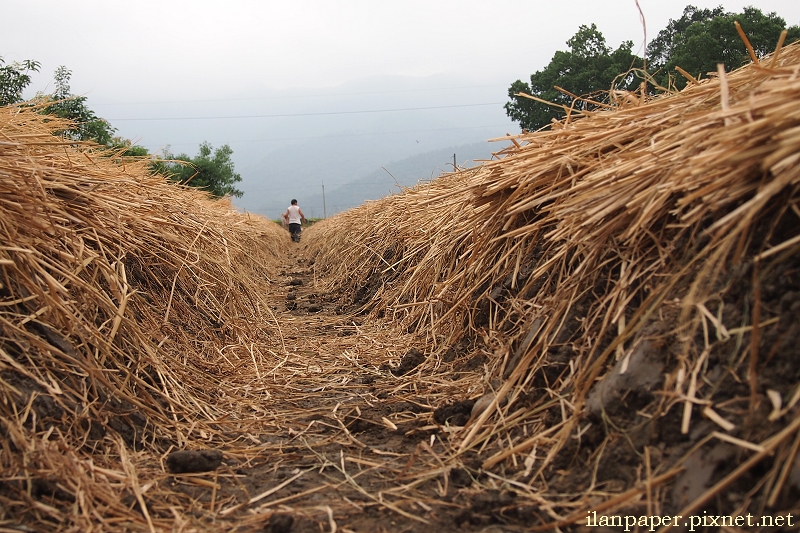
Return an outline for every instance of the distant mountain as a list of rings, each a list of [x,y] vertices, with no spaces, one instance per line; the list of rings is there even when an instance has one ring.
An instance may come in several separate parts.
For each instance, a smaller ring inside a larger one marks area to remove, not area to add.
[[[430,181],[444,172],[452,172],[454,154],[459,168],[476,166],[475,160],[487,160],[491,158],[492,152],[501,149],[501,145],[485,142],[461,145],[428,152],[386,164],[381,168],[373,170],[360,178],[342,185],[331,187],[326,186],[324,210],[322,192],[317,193],[297,199],[308,217],[321,217],[325,211],[329,216],[359,205],[368,200],[375,200],[393,193],[400,193],[402,188],[414,186],[421,181]]]
[[[274,149],[262,156],[260,161],[241,171],[244,181],[239,188],[246,193],[244,198],[234,201],[238,206],[272,218],[285,209],[290,199],[295,198],[317,211],[320,217],[323,213],[321,197],[323,183],[327,193],[347,183],[359,180],[383,167],[393,174],[398,163],[407,159],[422,158],[407,171],[396,169],[401,175],[396,177],[415,183],[420,179],[429,179],[432,172],[436,175],[447,168],[452,168],[452,157],[455,152],[460,165],[471,160],[491,157],[491,149],[498,150],[497,146],[484,140],[505,132],[488,129],[416,132],[393,135],[381,135],[378,129],[371,134],[357,134],[349,135],[345,132],[321,138],[301,141]],[[320,202],[309,204],[307,198],[320,196]],[[387,184],[394,185],[390,177]]]
[[[506,115],[502,105],[507,99],[507,85],[492,85],[462,77],[437,75],[421,78],[386,76],[353,81],[334,88],[300,89],[278,93],[264,91],[264,98],[233,100],[220,110],[203,110],[204,114],[255,117],[218,122],[215,137],[227,140],[234,151],[236,170],[243,178],[237,187],[245,193],[243,197],[234,199],[233,204],[239,208],[274,218],[285,209],[291,199],[296,198],[320,216],[323,212],[321,196],[323,182],[327,193],[345,184],[362,178],[391,161],[396,162],[438,150],[469,144],[482,143],[487,139],[518,131],[517,127]],[[415,171],[414,180],[429,176],[435,167],[442,169],[453,160],[452,153]],[[488,148],[475,156],[457,150],[460,163],[490,152]],[[306,200],[320,196],[320,202]]]
[[[216,148],[226,144],[231,147],[236,171],[243,179],[235,186],[245,194],[232,202],[239,209],[255,212],[274,218],[283,212],[291,199],[296,198],[316,214],[323,215],[321,195],[323,182],[328,193],[345,184],[362,178],[384,166],[401,180],[407,178],[391,163],[445,149],[445,154],[416,168],[408,178],[413,183],[447,168],[455,150],[460,163],[488,153],[489,147],[473,155],[457,147],[519,131],[518,126],[506,115],[503,105],[508,99],[508,81],[481,73],[438,74],[427,76],[374,76],[329,87],[322,82],[319,86],[276,89],[261,85],[244,87],[213,99],[180,98],[173,100],[132,103],[98,103],[94,111],[112,121],[121,136],[132,139],[152,152],[185,153],[194,157],[201,142],[207,141]],[[395,183],[388,181],[367,196],[384,195]],[[352,201],[337,200],[330,205],[354,205]]]

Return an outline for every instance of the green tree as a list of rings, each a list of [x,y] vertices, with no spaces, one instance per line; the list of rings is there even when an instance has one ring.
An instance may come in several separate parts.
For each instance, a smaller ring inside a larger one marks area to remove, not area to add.
[[[234,164],[231,158],[233,150],[226,144],[219,148],[215,149],[207,142],[203,142],[200,146],[198,156],[191,158],[185,154],[173,155],[168,152],[164,155],[166,162],[157,165],[156,171],[169,176],[171,180],[181,184],[203,189],[215,197],[233,196],[241,197],[243,193],[234,186],[242,180],[240,175],[234,171]]]
[[[71,120],[74,126],[60,132],[66,138],[77,141],[86,141],[90,140],[102,145],[111,146],[113,139],[113,133],[117,130],[109,122],[97,116],[86,104],[87,97],[72,95],[69,83],[72,73],[64,66],[59,66],[54,75],[56,89],[53,94],[43,97],[52,102],[41,111],[44,113]]]
[[[40,63],[32,60],[25,60],[20,63],[16,62],[6,65],[2,56],[0,56],[0,106],[13,104],[22,101],[22,92],[31,82],[30,72],[39,72]]]
[[[97,116],[86,104],[87,97],[72,95],[69,83],[72,73],[65,66],[59,66],[54,75],[56,89],[51,95],[38,94],[38,98],[46,104],[41,113],[71,120],[74,126],[59,133],[68,139],[78,141],[90,140],[110,148],[115,157],[143,158],[150,155],[146,148],[133,144],[130,140],[113,135],[116,130],[105,120]],[[243,179],[234,170],[234,164],[231,158],[233,151],[227,144],[215,150],[209,143],[203,142],[200,147],[198,155],[192,158],[185,154],[174,155],[167,152],[163,160],[151,161],[151,170],[169,177],[172,181],[205,190],[215,197],[233,196],[240,197],[243,193],[234,186]],[[38,71],[40,63],[30,60],[5,66],[0,56],[0,106],[22,101],[22,90],[32,82],[29,73]]]
[[[634,44],[630,41],[623,42],[617,50],[611,50],[601,33],[593,23],[590,27],[582,25],[574,36],[567,41],[569,51],[557,51],[550,62],[544,69],[531,75],[529,84],[518,80],[511,85],[508,93],[511,100],[504,106],[508,116],[519,123],[523,130],[537,130],[564,116],[565,110],[516,95],[522,93],[532,95],[544,100],[569,107],[573,105],[573,97],[554,88],[558,86],[575,95],[586,97],[602,103],[608,102],[608,91],[613,88],[625,90],[632,90],[638,87],[639,80],[632,69],[643,67],[643,60],[630,52]],[[573,107],[588,110],[595,108],[595,104],[580,100]]]
[[[724,15],[725,11],[721,6],[712,10],[702,9],[689,5],[684,10],[682,17],[676,20],[670,19],[666,28],[660,31],[657,36],[647,44],[647,54],[648,66],[656,69],[664,67],[674,54],[675,50],[681,46],[682,39],[686,31],[692,24],[707,22],[718,16]]]
[[[675,66],[680,67],[695,77],[703,77],[709,72],[716,72],[718,63],[722,63],[727,71],[737,68],[750,61],[749,54],[733,23],[738,21],[753,47],[757,57],[773,52],[781,32],[786,26],[785,20],[774,13],[765,14],[755,7],[746,7],[741,14],[725,12],[721,6],[712,10],[700,9],[690,5],[685,8],[682,17],[677,20],[670,20],[668,24],[648,46],[647,52],[649,71],[656,72],[655,77],[661,86],[682,89],[688,81],[681,75],[675,73]],[[788,27],[787,43],[800,39],[800,26]]]
[[[125,157],[142,157],[150,155],[149,151],[144,147],[138,145],[134,145],[131,140],[118,136],[114,136],[111,141],[109,146],[118,153],[118,155]]]

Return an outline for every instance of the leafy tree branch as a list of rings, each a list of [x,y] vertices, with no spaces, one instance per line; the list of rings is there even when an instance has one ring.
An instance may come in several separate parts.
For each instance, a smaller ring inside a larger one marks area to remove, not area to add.
[[[22,101],[22,92],[31,82],[30,72],[39,72],[40,63],[32,60],[25,60],[21,62],[16,62],[6,65],[2,56],[0,56],[0,106],[4,106],[14,104]]]
[[[518,80],[513,83],[508,92],[510,100],[505,106],[508,116],[519,123],[523,130],[537,130],[564,116],[564,107],[556,107],[517,95],[523,93],[569,108],[573,107],[580,110],[589,110],[599,107],[591,101],[607,105],[609,89],[633,90],[641,83],[634,71],[643,67],[643,61],[631,52],[633,44],[630,40],[623,43],[614,51],[608,46],[601,32],[593,25],[581,26],[576,34],[567,41],[568,51],[557,51],[548,65],[542,70],[531,75],[529,84]],[[587,97],[576,101],[570,94]]]
[[[739,23],[750,41],[758,57],[773,52],[783,29],[787,29],[787,44],[800,39],[800,26],[786,27],[786,21],[773,12],[765,14],[756,7],[747,7],[739,14],[726,12],[722,7],[703,9],[688,5],[679,19],[670,21],[647,46],[647,73],[643,69],[643,60],[632,53],[632,42],[623,42],[617,50],[611,49],[595,25],[581,26],[576,34],[567,41],[568,51],[557,51],[547,66],[531,75],[529,83],[518,80],[511,84],[508,93],[510,101],[505,106],[506,114],[527,131],[540,129],[563,117],[566,109],[591,110],[609,103],[609,96],[615,90],[635,91],[643,79],[651,80],[650,89],[655,85],[668,90],[682,90],[688,81],[681,75],[676,75],[676,67],[680,67],[695,77],[704,77],[710,72],[716,72],[718,63],[722,63],[728,71],[737,68],[750,61],[749,54],[736,29],[735,22]],[[526,94],[556,105],[550,105],[517,94]]]
[[[73,73],[64,66],[59,66],[54,75],[56,89],[53,94],[40,96],[51,103],[43,109],[43,113],[71,120],[73,126],[59,133],[66,138],[77,141],[93,141],[99,144],[108,146],[112,144],[113,134],[116,130],[108,121],[97,116],[87,105],[87,97],[72,95],[69,82]]]
[[[195,187],[206,191],[216,198],[230,196],[241,197],[243,193],[234,185],[242,180],[240,175],[235,172],[232,158],[233,150],[226,144],[215,150],[209,142],[204,142],[200,145],[198,155],[192,158],[185,154],[174,155],[167,151],[162,162],[157,164],[157,171],[168,176],[173,181],[180,184]]]

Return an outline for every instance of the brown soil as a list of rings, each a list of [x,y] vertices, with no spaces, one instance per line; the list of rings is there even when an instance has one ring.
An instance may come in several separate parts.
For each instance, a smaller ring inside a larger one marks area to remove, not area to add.
[[[445,426],[466,423],[473,401],[465,399],[436,409],[424,391],[393,391],[399,377],[413,372],[425,359],[421,351],[403,349],[395,363],[367,369],[362,375],[351,376],[351,388],[344,397],[336,382],[342,381],[342,374],[331,375],[331,395],[321,395],[311,390],[297,426],[276,434],[249,435],[265,445],[265,456],[247,461],[225,452],[221,467],[211,472],[170,476],[168,481],[176,492],[184,492],[201,506],[215,500],[218,506],[234,510],[225,517],[242,520],[232,531],[312,533],[335,530],[358,532],[408,532],[521,531],[534,522],[535,510],[515,505],[516,493],[506,490],[483,490],[476,485],[481,476],[478,460],[471,466],[445,468],[434,460],[439,471],[419,482],[419,466],[447,454]],[[273,308],[289,350],[308,354],[313,365],[313,347],[337,337],[359,336],[364,343],[376,326],[359,320],[340,306],[339,299],[314,291],[313,267],[302,254],[302,245],[293,245],[287,253],[287,267],[281,274]],[[198,477],[219,484],[217,488],[197,484]],[[159,502],[146,502],[152,514],[159,513]],[[463,355],[467,347],[461,346],[452,358]],[[286,486],[257,499],[283,482]],[[193,456],[185,459],[193,465],[199,460]]]

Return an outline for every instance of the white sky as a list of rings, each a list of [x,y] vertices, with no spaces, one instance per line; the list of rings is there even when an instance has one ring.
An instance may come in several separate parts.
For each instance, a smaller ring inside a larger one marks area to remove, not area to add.
[[[35,79],[36,89],[44,89],[56,67],[63,64],[73,71],[72,92],[89,95],[89,103],[136,102],[180,99],[221,98],[265,88],[329,87],[355,79],[378,75],[425,76],[442,73],[469,75],[478,83],[496,82],[507,85],[542,68],[582,24],[596,23],[612,47],[631,39],[640,54],[643,35],[635,0],[574,0],[569,2],[517,0],[306,0],[302,2],[267,0],[138,0],[132,3],[107,0],[0,0],[0,55],[8,62],[34,58],[42,63],[42,74]],[[639,0],[647,22],[648,37],[654,36],[672,18],[678,18],[688,3],[706,8],[722,4],[728,11],[740,12],[743,6],[755,4],[764,12],[776,12],[791,25],[800,23],[800,0],[723,1],[719,0]]]

